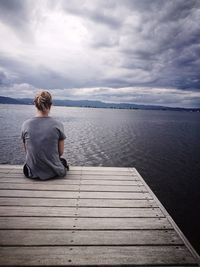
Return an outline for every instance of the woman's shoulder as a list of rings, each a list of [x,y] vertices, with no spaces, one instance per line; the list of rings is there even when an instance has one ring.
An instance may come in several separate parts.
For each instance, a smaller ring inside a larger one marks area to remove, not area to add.
[[[28,119],[23,122],[22,127],[26,126],[30,126],[36,124],[41,126],[44,125],[53,125],[57,127],[62,127],[62,122],[61,122],[55,118],[48,116],[50,117],[35,117]]]
[[[50,124],[56,126],[54,127],[62,128],[63,126],[62,122],[57,119],[53,117],[48,117],[48,120]]]
[[[34,121],[34,118],[30,118],[30,119],[25,120],[22,125],[23,126],[28,125],[33,122],[31,121]]]
[[[47,117],[49,120],[50,121],[53,123],[58,124],[62,124],[59,120],[53,117],[49,117],[51,116]]]

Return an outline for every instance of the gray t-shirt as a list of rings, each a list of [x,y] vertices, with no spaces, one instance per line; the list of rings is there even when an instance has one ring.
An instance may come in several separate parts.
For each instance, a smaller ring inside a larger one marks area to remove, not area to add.
[[[25,121],[22,126],[22,139],[26,146],[26,163],[31,171],[31,177],[34,178],[38,177],[43,180],[57,176],[63,176],[66,174],[66,170],[60,160],[58,149],[58,141],[66,138],[64,132],[64,128],[62,123],[51,117],[35,117]]]

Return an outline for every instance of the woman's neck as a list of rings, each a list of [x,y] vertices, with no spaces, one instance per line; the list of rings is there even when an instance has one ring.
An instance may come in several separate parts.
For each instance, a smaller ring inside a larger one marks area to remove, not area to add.
[[[45,111],[43,112],[39,110],[37,110],[36,118],[37,117],[49,117],[49,114],[50,110]]]

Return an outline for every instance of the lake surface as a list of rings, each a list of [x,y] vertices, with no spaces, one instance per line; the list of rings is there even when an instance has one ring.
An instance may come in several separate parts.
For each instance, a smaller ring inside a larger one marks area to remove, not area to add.
[[[181,229],[200,254],[200,137],[200,113],[169,111],[118,110],[110,109],[75,108],[61,107],[53,107],[50,115],[63,122],[67,138],[65,141],[65,157],[71,165],[136,167],[140,173],[157,196]],[[24,120],[34,116],[35,110],[33,106],[13,105],[0,105],[0,164],[23,164],[25,157],[20,138],[20,128]]]

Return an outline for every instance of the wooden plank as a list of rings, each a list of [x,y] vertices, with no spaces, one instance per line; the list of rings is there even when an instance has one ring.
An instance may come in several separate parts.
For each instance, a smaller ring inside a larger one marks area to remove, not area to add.
[[[25,217],[28,216],[32,216],[39,217],[37,216],[46,217],[73,217],[77,215],[77,217],[122,217],[126,218],[137,217],[163,217],[163,215],[159,208],[154,208],[100,208],[79,208],[77,209],[74,207],[22,207],[18,206],[14,207],[10,206],[0,206],[0,216],[21,216]]]
[[[121,172],[117,171],[111,171],[109,172],[105,170],[106,171],[99,170],[96,170],[92,171],[80,171],[82,172],[75,171],[70,174],[81,174],[83,176],[92,176],[90,175],[95,176],[106,176],[104,175],[109,176],[130,176],[132,175],[130,171],[125,171]]]
[[[9,171],[9,169],[0,168],[0,175],[5,174],[6,172],[6,175]]]
[[[177,245],[183,245],[183,242],[174,230],[129,230],[107,231],[103,230],[99,231],[95,230],[90,231],[86,230],[85,231],[69,230],[15,230],[0,230],[0,246],[45,246],[52,245],[56,246],[63,245],[104,245]]]
[[[48,206],[57,207],[61,206],[65,207],[76,206],[77,204],[77,199],[60,199],[42,198],[20,198],[22,197],[16,198],[14,197],[10,198],[4,197],[6,198],[0,198],[0,206],[40,206]]]
[[[3,169],[21,169],[22,167],[22,165],[18,165],[4,164],[0,164],[0,168]]]
[[[127,192],[108,192],[80,192],[80,198],[106,198],[129,199],[152,199],[152,197],[149,193],[137,192],[131,192],[133,193]]]
[[[101,192],[80,192],[58,191],[42,191],[36,190],[38,191],[30,190],[0,190],[0,197],[35,197],[46,198],[44,197],[51,198],[89,198],[91,199],[96,198],[100,198],[129,199],[152,199],[152,198],[149,193],[135,192],[130,193],[130,192]]]
[[[82,183],[80,184],[83,185],[99,185],[118,186],[132,186],[136,185],[140,186],[144,185],[138,180],[123,181],[117,180],[118,181],[112,180],[99,180],[101,179],[96,180],[88,179],[90,180],[80,179],[69,179],[69,176],[68,178],[60,179],[54,179],[45,181],[41,181],[43,182],[37,180],[29,179],[22,177],[20,179],[10,178],[0,178],[0,183],[12,183],[19,184],[17,183],[28,184],[37,184],[42,185],[40,184],[51,185],[56,185],[54,184],[61,185],[74,185]]]
[[[21,184],[17,183],[16,184],[10,183],[0,183],[0,190],[2,189],[6,189],[11,190],[9,189],[22,190],[32,190],[49,191],[75,191],[79,190],[79,184],[75,185],[58,185],[56,184],[52,185],[44,183],[25,183]]]
[[[129,170],[121,172],[119,171],[106,171],[106,170],[104,171],[99,169],[100,170],[88,170],[82,171],[84,170],[70,170],[68,173],[68,174],[73,175],[94,176],[98,175],[99,176],[125,176],[136,175],[134,174],[130,171]],[[14,173],[16,171],[12,170],[14,171],[10,171],[10,173]]]
[[[8,174],[11,175],[23,175],[23,169],[10,169]]]
[[[81,184],[80,189],[82,192],[85,191],[100,191],[104,192],[108,191],[117,192],[138,192],[142,191],[143,192],[147,192],[146,188],[145,186],[137,185],[121,186],[117,186],[99,185],[82,185]]]
[[[96,180],[88,179],[90,180],[82,179],[81,180],[81,185],[101,185],[118,186],[124,186],[139,185],[137,186],[144,185],[140,182],[142,181],[136,180],[132,180],[128,181],[124,180],[125,181],[115,180],[106,180],[100,179],[102,180],[98,179]],[[72,181],[74,182],[76,180],[63,180],[63,181],[59,181],[61,182],[67,182],[69,181],[69,183]],[[59,183],[58,179],[57,182],[55,181],[56,184],[58,181]],[[50,183],[52,182],[50,181],[49,181]]]
[[[161,212],[159,208],[114,208],[79,208],[77,211],[77,216],[80,217],[122,217],[126,218],[137,217],[143,217],[141,218],[148,217],[164,217],[162,212]]]
[[[24,184],[44,184],[48,185],[48,184],[52,185],[56,184],[61,185],[69,185],[67,184],[75,185],[80,184],[80,179],[54,179],[43,181],[31,179],[28,179],[24,177],[19,178],[13,177],[9,177],[5,178],[0,178],[0,184],[3,183],[12,183],[19,184],[17,183]],[[140,184],[138,185],[142,184],[138,181],[139,182],[135,182],[135,184]],[[106,183],[109,183],[109,181],[106,181]],[[96,182],[98,182],[97,180]]]
[[[134,171],[134,168],[122,167],[111,167],[95,166],[82,166],[81,169],[82,167],[82,171],[89,171],[87,170],[92,171],[104,171],[108,172],[113,171],[123,172],[132,171],[130,172]]]
[[[8,172],[1,172],[0,174],[0,178],[19,178],[17,177],[21,178],[25,178],[26,177],[22,174],[21,173],[17,174],[12,174]]]
[[[69,185],[71,184],[66,185],[62,185],[52,184],[54,185],[43,183],[22,184],[4,183],[0,183],[0,190],[3,189],[8,189],[8,190],[12,189],[19,190],[32,190],[59,191],[77,191],[81,190],[83,192],[91,191],[98,192],[115,192],[113,191],[120,192],[138,192],[142,191],[143,192],[147,192],[146,188],[143,186],[134,185],[128,186],[117,186],[97,185]]]
[[[79,193],[77,192],[72,192],[54,191],[42,191],[36,190],[38,191],[20,190],[0,190],[0,197],[35,197],[46,198],[44,197],[51,198],[77,198],[79,197]]]
[[[152,207],[157,207],[157,204],[152,200],[148,200],[144,199],[140,200],[114,199],[80,199],[78,202],[78,206],[81,207],[131,207],[139,207],[143,208]],[[55,206],[53,207],[60,206],[76,206],[77,204],[77,200],[75,199],[61,199],[39,198],[16,198],[12,197],[14,198],[0,198],[0,206]]]
[[[72,229],[91,230],[96,229],[100,230],[104,229],[109,230],[122,230],[127,229],[125,230],[141,229],[145,230],[150,229],[173,229],[172,226],[166,218],[122,218],[79,218],[65,217],[61,218],[53,217],[48,218],[46,217],[0,217],[0,229]]]
[[[132,168],[124,167],[111,167],[95,166],[82,166],[81,169],[78,169],[78,167],[74,167],[73,166],[73,170],[82,172],[83,173],[91,173],[95,172],[99,173],[97,172],[106,173],[119,173],[121,174],[126,173],[124,174],[129,173],[134,173],[134,168],[130,167]],[[70,172],[72,169],[72,168],[70,168]]]
[[[1,163],[0,166],[0,173],[8,173],[12,171],[12,172],[21,173],[22,173],[22,170],[24,169],[20,168],[14,168],[7,166],[9,167],[3,167],[5,166],[2,167]]]
[[[79,266],[94,265],[92,266],[110,265],[114,266],[129,265],[131,266],[136,265],[173,265],[184,265],[195,266],[195,261],[191,254],[185,247],[181,246],[106,246],[77,246],[69,247],[63,246],[61,247],[2,247],[0,253],[0,262],[1,266],[6,266],[10,265],[21,266],[29,265],[34,266],[51,266],[62,265],[69,266],[74,265]]]
[[[123,176],[117,175],[119,176],[111,175],[83,175],[85,176],[79,175],[72,175],[70,172],[70,174],[64,177],[65,178],[58,178],[60,177],[56,178],[60,180],[68,179],[91,180],[105,180],[122,181],[131,181],[136,180],[134,181],[139,181],[139,180],[137,176],[133,177],[131,175]],[[19,179],[25,179],[24,175],[22,174],[16,174],[6,173],[8,174],[1,173],[0,176],[2,178]],[[48,181],[41,181],[37,179],[35,179],[35,181],[46,182]],[[56,180],[55,178],[54,180]]]
[[[90,180],[88,179],[93,179],[97,180],[98,179],[103,180],[101,179],[106,180],[112,180],[117,181],[115,180],[128,181],[139,180],[137,176],[125,175],[100,175],[98,174],[92,175],[84,174],[86,175],[82,175],[81,179],[85,179]]]

